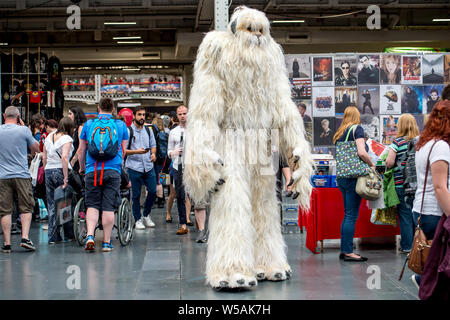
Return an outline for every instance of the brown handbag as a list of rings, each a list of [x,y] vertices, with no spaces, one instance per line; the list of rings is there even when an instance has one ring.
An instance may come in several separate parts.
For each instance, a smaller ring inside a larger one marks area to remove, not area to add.
[[[400,275],[399,280],[400,281],[403,275],[406,263],[408,262],[408,266],[411,270],[417,274],[421,275],[423,271],[428,255],[432,242],[432,240],[427,240],[427,239],[423,231],[420,227],[420,221],[423,209],[423,205],[428,174],[430,163],[429,159],[432,150],[437,141],[435,141],[432,146],[429,153],[427,160],[426,172],[425,176],[421,207],[420,214],[418,220],[417,226],[415,230],[411,252],[408,255],[405,262]]]

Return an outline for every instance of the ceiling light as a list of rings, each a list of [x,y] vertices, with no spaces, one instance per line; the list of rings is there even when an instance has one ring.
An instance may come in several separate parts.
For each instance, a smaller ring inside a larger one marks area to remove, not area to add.
[[[136,25],[136,22],[104,22],[104,25]]]
[[[450,19],[448,18],[444,18],[446,19],[434,19],[431,21],[436,22],[450,22]]]
[[[1,46],[7,46],[9,44],[7,43],[0,43]]]
[[[304,20],[273,20],[272,23],[303,23],[306,21]]]
[[[121,70],[125,71],[139,71],[142,69],[136,68],[125,68]]]
[[[170,103],[170,100],[166,100],[164,101],[166,104]]]
[[[117,44],[142,44],[145,42],[141,41],[117,41]]]
[[[141,39],[141,36],[125,36],[123,37],[113,37],[113,40],[128,40],[137,39]]]

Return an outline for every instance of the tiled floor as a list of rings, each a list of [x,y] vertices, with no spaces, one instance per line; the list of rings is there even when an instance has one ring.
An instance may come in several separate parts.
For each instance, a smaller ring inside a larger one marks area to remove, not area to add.
[[[305,248],[305,234],[286,234],[285,239],[288,246],[288,258],[293,271],[291,279],[284,282],[260,282],[256,288],[242,292],[217,292],[205,285],[204,267],[206,254],[206,244],[198,244],[194,241],[197,235],[194,227],[190,227],[191,232],[183,236],[176,236],[177,222],[176,213],[172,224],[165,223],[165,215],[163,209],[154,209],[152,216],[157,228],[136,231],[135,236],[129,246],[121,247],[117,240],[114,241],[115,249],[110,253],[99,252],[101,232],[97,235],[97,253],[87,253],[74,242],[48,246],[47,241],[47,231],[42,230],[40,223],[32,223],[31,237],[37,246],[37,251],[32,253],[26,252],[19,247],[20,235],[13,235],[13,252],[9,254],[0,253],[0,299],[190,299],[203,300],[207,299],[236,300],[268,299],[287,300],[301,299],[388,300],[417,300],[417,290],[409,279],[412,273],[407,269],[401,282],[397,281],[405,256],[398,253],[394,246],[359,245],[355,239],[356,250],[369,258],[367,263],[351,263],[343,262],[338,259],[339,249],[338,241],[325,241],[325,250],[323,254],[313,254]],[[367,283],[376,285],[369,267],[374,265],[380,268],[379,288],[369,289]],[[79,288],[77,288],[76,275],[71,268],[80,271]]]

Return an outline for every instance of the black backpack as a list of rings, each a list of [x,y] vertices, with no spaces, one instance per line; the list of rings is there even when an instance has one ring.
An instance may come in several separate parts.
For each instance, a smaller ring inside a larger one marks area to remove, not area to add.
[[[417,188],[417,175],[415,163],[415,157],[416,153],[415,146],[419,138],[417,137],[408,142],[408,147],[407,152],[403,155],[402,159],[398,159],[397,165],[400,169],[402,173],[404,179],[404,183],[403,185],[405,193],[405,200],[414,200],[415,195]],[[402,169],[401,163],[405,163],[405,165]]]

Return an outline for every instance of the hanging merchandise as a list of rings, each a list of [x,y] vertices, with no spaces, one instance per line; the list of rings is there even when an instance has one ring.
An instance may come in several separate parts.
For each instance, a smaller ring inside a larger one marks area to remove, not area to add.
[[[39,91],[32,91],[30,95],[30,103],[40,103],[41,101],[41,92]]]
[[[20,73],[25,74],[31,72],[31,69],[29,69],[30,65],[29,57],[27,57],[27,53],[25,53],[20,56]]]
[[[49,58],[48,63],[48,72],[49,85],[51,89],[56,89],[60,87],[62,82],[62,78],[61,74],[63,70],[62,71],[62,66],[59,59],[55,56],[53,56]]]
[[[55,112],[54,117],[55,115],[56,119],[60,119],[63,117],[64,99],[64,95],[63,91],[61,87],[60,87],[55,90],[55,99],[54,97],[55,102],[54,104],[55,108]]]

